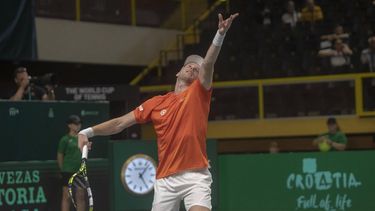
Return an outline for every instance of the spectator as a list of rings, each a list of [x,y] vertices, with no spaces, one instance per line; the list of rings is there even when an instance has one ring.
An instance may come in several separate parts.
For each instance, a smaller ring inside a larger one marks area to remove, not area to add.
[[[302,9],[301,16],[301,21],[304,22],[308,22],[312,23],[323,20],[323,13],[320,7],[321,6],[315,5],[315,4],[314,0],[306,0],[306,6]]]
[[[330,60],[330,65],[331,69],[335,72],[346,70],[347,70],[352,67],[351,66],[350,56],[352,55],[352,51],[347,44],[344,44],[341,39],[337,39],[334,45],[334,49],[328,49],[320,50],[318,54],[321,57],[328,57]]]
[[[326,48],[332,47],[332,42],[333,42],[338,39],[342,40],[344,43],[348,43],[348,40],[350,36],[348,33],[345,33],[343,27],[340,25],[336,25],[334,29],[334,33],[332,34],[325,35],[321,36],[321,41],[322,39],[321,45],[321,49],[325,49]]]
[[[321,152],[322,151],[326,151],[335,150],[342,151],[346,149],[347,142],[347,138],[345,134],[341,131],[339,126],[335,118],[331,117],[332,118],[328,118],[327,122],[328,132],[321,135],[313,141],[313,145],[318,146]]]
[[[273,15],[271,7],[271,5],[266,1],[261,0],[257,0],[255,4],[256,17],[255,17],[258,24],[262,25],[265,27],[267,27],[273,24]]]
[[[56,88],[55,86],[50,84],[46,84],[44,87],[46,92],[47,98],[47,100],[55,100],[56,98],[54,90]]]
[[[264,26],[267,26],[272,24],[272,18],[271,13],[272,15],[271,11],[270,7],[269,7],[266,5],[261,13],[263,21],[262,21]]]
[[[283,24],[287,25],[288,26],[292,29],[296,27],[297,23],[299,20],[301,15],[295,9],[295,5],[293,1],[288,1],[287,6],[286,5],[287,12],[282,15],[282,20]]]
[[[273,154],[279,153],[280,150],[277,142],[276,141],[272,141],[270,144],[269,151],[272,155]]]
[[[81,161],[81,155],[80,151],[78,147],[78,140],[77,135],[80,130],[81,126],[81,122],[79,117],[75,115],[71,115],[66,122],[69,129],[69,133],[61,138],[58,146],[57,161],[61,173],[62,185],[62,192],[61,211],[69,211],[71,201],[69,197],[68,188],[68,180],[73,174],[79,170]],[[76,194],[77,210],[85,210],[85,202],[83,189],[79,189]]]
[[[369,47],[370,48],[364,49],[361,53],[361,62],[362,64],[367,66],[367,68],[370,72],[374,72],[375,70],[375,36],[373,36],[368,39]]]
[[[30,83],[30,77],[25,67],[18,67],[14,72],[14,81],[17,87],[15,87],[10,90],[11,92],[9,95],[9,99],[14,101],[25,100],[48,100],[48,97],[45,90],[43,88],[36,85]]]

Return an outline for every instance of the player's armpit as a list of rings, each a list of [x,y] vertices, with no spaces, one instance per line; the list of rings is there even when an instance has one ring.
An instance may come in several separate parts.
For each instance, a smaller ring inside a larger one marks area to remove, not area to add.
[[[211,88],[213,80],[213,74],[214,70],[213,67],[205,67],[203,63],[202,68],[202,69],[198,77],[203,87],[207,90],[209,90]]]

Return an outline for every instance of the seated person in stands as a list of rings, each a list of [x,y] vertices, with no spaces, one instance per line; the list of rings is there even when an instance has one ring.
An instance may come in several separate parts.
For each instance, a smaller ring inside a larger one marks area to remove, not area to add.
[[[300,13],[298,13],[295,9],[295,5],[293,1],[288,1],[287,3],[286,10],[287,10],[282,16],[282,20],[283,24],[288,26],[292,29],[296,27],[298,22],[300,18]]]
[[[18,67],[14,72],[14,81],[16,85],[16,87],[12,88],[9,95],[10,97],[9,99],[14,101],[25,100],[48,100],[48,97],[44,88],[35,85],[31,85],[30,82],[30,77],[25,67]]]
[[[332,118],[328,118],[327,122],[328,132],[321,135],[313,141],[313,145],[319,147],[320,151],[324,152],[332,150],[343,151],[346,149],[347,142],[347,138],[345,134],[341,131],[339,126],[335,118],[331,117]]]
[[[331,47],[334,41],[339,39],[343,41],[343,43],[348,43],[348,40],[350,36],[348,33],[345,33],[343,27],[340,25],[336,25],[334,29],[334,33],[332,34],[330,34],[324,35],[320,37],[322,41],[321,43],[321,47],[322,49],[324,48]]]
[[[353,53],[349,46],[347,44],[343,43],[341,39],[337,39],[335,42],[334,47],[333,49],[324,49],[319,51],[318,54],[319,57],[326,57],[330,59],[330,66],[332,69],[334,73],[345,71],[349,70],[351,67],[351,60],[350,58]]]
[[[369,47],[370,48],[364,49],[361,53],[361,63],[367,67],[365,68],[371,72],[375,72],[375,36],[373,36],[368,39]]]
[[[274,154],[279,153],[280,151],[280,149],[277,142],[276,141],[272,141],[270,144],[269,149],[269,153]]]
[[[323,14],[322,10],[320,6],[316,5],[314,0],[306,0],[306,6],[302,9],[301,14],[301,21],[304,22],[315,23],[313,22],[322,21],[323,19]]]

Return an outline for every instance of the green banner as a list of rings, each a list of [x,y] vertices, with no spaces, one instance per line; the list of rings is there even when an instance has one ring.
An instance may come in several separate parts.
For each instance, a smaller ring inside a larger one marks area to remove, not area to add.
[[[361,211],[371,211],[375,210],[375,203],[372,201],[375,194],[375,165],[372,164],[375,159],[375,152],[369,151],[363,151],[359,152],[304,153],[277,154],[275,155],[223,155],[219,157],[220,183],[220,211],[230,211],[234,210],[241,211],[280,211],[303,210],[344,211],[346,210]]]
[[[22,162],[0,162],[0,211],[53,211],[60,210],[62,194],[62,182],[56,161],[26,161]],[[107,172],[108,166],[108,161],[105,159],[89,159],[87,168],[90,182],[93,193],[95,205],[95,210],[109,210],[108,189],[108,176]]]
[[[102,122],[108,119],[109,113],[109,104],[106,102],[99,103],[95,102],[49,102],[27,101],[14,102],[10,101],[0,101],[0,129],[1,127],[0,140],[2,144],[0,148],[0,162],[7,161],[45,160],[52,160],[56,159],[57,147],[61,137],[68,132],[66,121],[69,115],[75,114],[81,117],[83,128]],[[106,157],[107,150],[106,149],[108,142],[106,137],[94,138],[95,142],[90,157]]]

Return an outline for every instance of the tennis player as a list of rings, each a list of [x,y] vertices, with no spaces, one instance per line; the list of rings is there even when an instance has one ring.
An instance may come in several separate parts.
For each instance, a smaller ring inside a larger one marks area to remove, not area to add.
[[[225,36],[233,21],[240,14],[236,13],[224,20],[222,15],[218,14],[218,30],[204,58],[197,55],[187,56],[184,65],[176,75],[177,78],[174,91],[168,93],[162,96],[156,96],[148,100],[131,112],[122,116],[83,130],[79,132],[79,148],[86,144],[90,145],[88,138],[95,136],[105,136],[115,134],[137,123],[144,123],[152,121],[157,135],[158,157],[159,162],[156,175],[156,181],[154,187],[154,199],[151,211],[179,211],[180,201],[184,201],[186,211],[211,211],[211,188],[212,178],[207,166],[209,166],[206,151],[206,134],[212,88],[214,65],[218,56]]]

